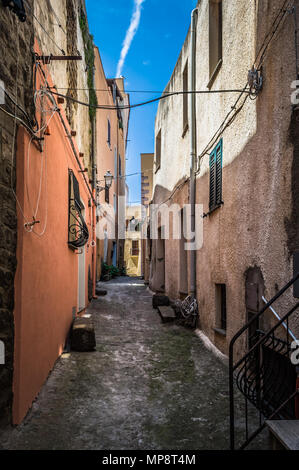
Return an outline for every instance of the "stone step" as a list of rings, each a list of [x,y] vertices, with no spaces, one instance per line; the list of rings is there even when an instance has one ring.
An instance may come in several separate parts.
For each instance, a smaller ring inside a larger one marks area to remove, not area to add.
[[[84,352],[94,351],[96,346],[95,331],[92,319],[93,318],[85,316],[86,317],[79,317],[74,320],[71,333],[71,348],[73,351]]]
[[[176,318],[176,316],[174,310],[169,306],[158,306],[158,311],[161,317],[162,321],[162,322],[166,323],[167,322],[171,322],[175,320]]]
[[[157,309],[160,306],[168,306],[170,305],[170,301],[168,297],[168,296],[161,294],[154,294],[152,300],[152,302],[153,308]]]
[[[276,450],[282,447],[283,448],[289,450],[299,450],[299,420],[271,420],[266,422],[268,428],[272,436],[273,440],[273,450]]]

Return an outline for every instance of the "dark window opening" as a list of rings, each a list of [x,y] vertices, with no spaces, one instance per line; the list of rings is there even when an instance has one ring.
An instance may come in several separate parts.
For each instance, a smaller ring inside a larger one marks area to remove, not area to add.
[[[224,332],[226,331],[227,327],[227,304],[226,285],[224,284],[216,284],[216,328],[218,328]]]
[[[111,189],[107,186],[105,186],[105,202],[109,204],[110,200],[110,193],[109,189]]]
[[[209,86],[211,86],[214,79],[221,65],[222,61],[222,40],[223,32],[222,9],[222,0],[210,0],[209,5],[209,73],[210,81]]]
[[[107,135],[107,142],[110,148],[111,144],[111,125],[109,119],[108,120]]]
[[[161,165],[161,129],[157,135],[156,140],[156,171],[158,171]]]
[[[223,204],[222,197],[222,176],[223,154],[223,141],[222,138],[213,151],[210,156],[210,192],[209,197],[210,195],[209,207],[211,213],[213,211]]]
[[[132,243],[132,256],[138,256],[139,254],[139,241],[137,240],[133,240]]]

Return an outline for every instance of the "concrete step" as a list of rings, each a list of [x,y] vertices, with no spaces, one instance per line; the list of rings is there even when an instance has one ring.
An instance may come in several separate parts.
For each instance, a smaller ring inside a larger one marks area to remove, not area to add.
[[[86,316],[84,317],[79,317],[74,320],[71,333],[71,349],[75,351],[82,352],[94,351],[96,346],[96,342],[94,325],[91,317]]]
[[[299,420],[272,420],[266,422],[268,428],[271,434],[272,438],[272,442],[273,450],[278,450],[282,448],[289,450],[299,450]]]
[[[175,320],[176,318],[176,316],[174,310],[169,306],[158,306],[158,311],[161,317],[162,321],[162,322],[166,323],[167,322],[171,322]]]

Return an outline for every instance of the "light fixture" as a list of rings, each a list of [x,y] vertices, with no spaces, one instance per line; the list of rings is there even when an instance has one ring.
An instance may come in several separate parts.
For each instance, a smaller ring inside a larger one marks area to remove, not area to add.
[[[110,188],[112,185],[113,179],[113,175],[109,172],[111,171],[107,171],[107,172],[104,177],[105,181],[105,184],[106,188]]]
[[[108,172],[104,175],[105,185],[104,187],[100,186],[97,186],[97,191],[98,193],[106,189],[110,189],[112,185],[113,179],[114,178],[110,171],[106,171]]]

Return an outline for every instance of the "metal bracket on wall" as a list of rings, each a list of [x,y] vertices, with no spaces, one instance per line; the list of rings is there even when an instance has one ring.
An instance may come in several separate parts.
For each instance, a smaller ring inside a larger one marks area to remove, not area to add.
[[[21,22],[25,22],[26,20],[26,12],[24,6],[23,0],[2,0],[2,3],[4,7],[8,7],[12,12],[16,14]]]
[[[44,65],[45,64],[50,64],[51,61],[80,61],[82,60],[82,56],[81,55],[75,56],[70,56],[64,55],[60,56],[48,55],[36,55],[35,57],[37,61],[42,61]]]

